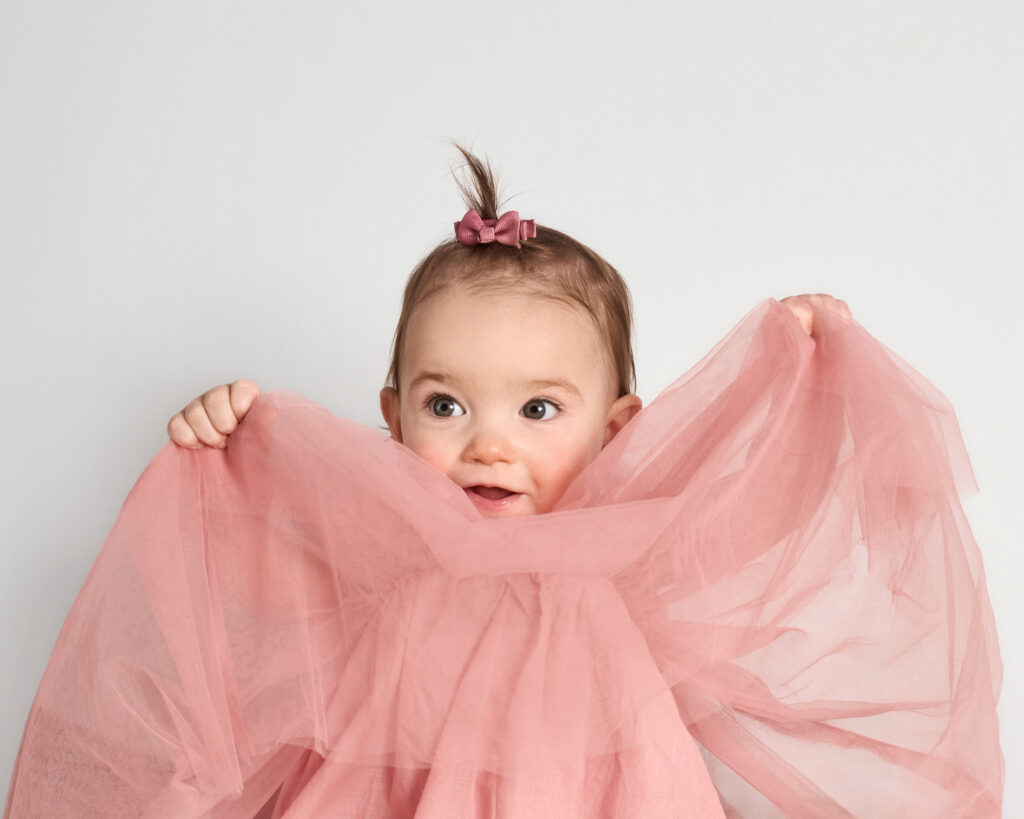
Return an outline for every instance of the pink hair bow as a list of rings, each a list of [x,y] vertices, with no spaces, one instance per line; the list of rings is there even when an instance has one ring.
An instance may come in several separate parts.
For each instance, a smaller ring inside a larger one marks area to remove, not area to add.
[[[470,209],[460,221],[455,223],[455,235],[460,244],[468,246],[497,242],[519,248],[521,241],[536,237],[536,226],[534,220],[521,220],[517,211],[509,211],[494,219],[483,220],[475,209]]]

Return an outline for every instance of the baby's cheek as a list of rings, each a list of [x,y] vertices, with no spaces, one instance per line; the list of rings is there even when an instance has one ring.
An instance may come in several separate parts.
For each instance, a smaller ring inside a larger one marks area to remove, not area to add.
[[[588,449],[576,447],[569,449],[555,449],[551,451],[546,461],[545,480],[545,499],[547,508],[542,511],[549,511],[561,497],[575,479],[593,459],[597,454],[591,455]]]
[[[443,473],[448,474],[452,464],[452,457],[446,448],[434,442],[425,440],[419,440],[414,437],[405,439],[405,445],[432,466]]]

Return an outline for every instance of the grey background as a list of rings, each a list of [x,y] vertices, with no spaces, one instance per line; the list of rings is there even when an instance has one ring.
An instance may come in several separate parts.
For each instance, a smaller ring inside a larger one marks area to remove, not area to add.
[[[11,770],[25,717],[59,628],[129,488],[162,444],[169,416],[207,387],[241,377],[303,393],[341,415],[379,424],[376,405],[404,276],[464,211],[447,172],[452,136],[491,156],[523,215],[567,231],[607,256],[631,283],[637,307],[640,392],[649,401],[765,296],[824,291],[845,299],[864,326],[938,385],[956,406],[982,492],[965,503],[985,559],[1006,669],[1000,712],[1008,773],[1024,763],[1021,613],[1021,392],[1024,147],[1024,6],[1015,2],[733,2],[445,4],[44,2],[0,4],[0,347],[2,351],[0,621],[5,670],[0,678],[0,779]],[[1005,814],[1024,815],[1023,786],[1009,777]]]

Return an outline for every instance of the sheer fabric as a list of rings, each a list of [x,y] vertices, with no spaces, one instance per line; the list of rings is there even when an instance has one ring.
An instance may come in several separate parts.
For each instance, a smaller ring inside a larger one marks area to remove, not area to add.
[[[757,307],[701,362],[640,413],[578,478],[553,514],[510,520],[483,519],[457,485],[378,431],[339,419],[293,392],[262,395],[223,451],[164,447],[136,482],[65,624],[29,716],[7,803],[8,817],[594,817],[758,816],[863,817],[997,816],[1004,776],[995,712],[1001,669],[980,556],[959,501],[975,485],[953,412],[936,389],[853,322],[820,314],[812,341],[784,306],[770,299]]]

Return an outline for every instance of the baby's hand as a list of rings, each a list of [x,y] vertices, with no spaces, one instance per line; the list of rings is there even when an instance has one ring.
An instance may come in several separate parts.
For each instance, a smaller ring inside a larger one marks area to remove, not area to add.
[[[852,320],[851,312],[846,303],[827,294],[802,294],[781,299],[781,303],[786,305],[794,314],[807,334],[813,336],[814,330],[814,315],[816,311],[830,311],[837,314],[846,321]]]
[[[257,384],[250,380],[242,379],[231,383],[215,387],[195,399],[171,418],[167,426],[168,435],[175,444],[192,449],[198,449],[204,445],[219,448],[226,448],[228,436],[245,416],[260,392]]]

